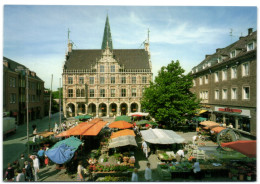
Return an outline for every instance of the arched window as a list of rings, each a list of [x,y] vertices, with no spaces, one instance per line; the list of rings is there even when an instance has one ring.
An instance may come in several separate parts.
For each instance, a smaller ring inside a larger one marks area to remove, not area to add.
[[[81,89],[81,97],[85,97],[85,90],[83,89]]]
[[[77,89],[76,92],[76,97],[80,97],[80,89]]]

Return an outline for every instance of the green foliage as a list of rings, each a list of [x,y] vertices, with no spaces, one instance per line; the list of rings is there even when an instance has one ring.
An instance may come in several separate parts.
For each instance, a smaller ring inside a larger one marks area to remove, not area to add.
[[[199,101],[194,94],[189,91],[192,86],[192,78],[190,74],[184,75],[185,70],[181,68],[179,61],[173,61],[167,66],[162,67],[154,81],[150,83],[150,87],[146,88],[141,102],[142,107],[154,117],[158,121],[165,122],[168,127],[172,127],[173,126],[169,123],[173,121],[178,122],[184,121],[193,115],[199,107]]]
[[[57,91],[52,91],[52,95],[53,99],[59,99],[59,87]],[[61,87],[61,100],[63,97],[63,90]]]

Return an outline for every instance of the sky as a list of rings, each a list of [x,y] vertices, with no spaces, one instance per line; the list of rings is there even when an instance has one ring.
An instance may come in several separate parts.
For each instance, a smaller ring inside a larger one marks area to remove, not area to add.
[[[45,82],[45,88],[51,88],[51,76],[53,73],[53,84],[52,89],[55,90],[59,87],[59,80],[62,76],[62,70],[65,59],[65,54],[67,50],[68,36],[68,28],[70,31],[70,38],[74,44],[74,49],[100,49],[101,47],[106,17],[108,14],[114,49],[134,49],[145,48],[142,44],[147,38],[148,27],[150,31],[150,47],[152,66],[152,71],[155,77],[162,66],[166,66],[173,60],[179,60],[182,67],[187,73],[204,59],[206,55],[215,53],[217,48],[223,48],[238,40],[241,35],[246,36],[249,28],[257,29],[257,6],[142,6],[117,6],[69,5],[64,6],[60,5],[4,5],[3,14],[3,56],[27,66],[30,70],[35,71],[37,75]],[[229,35],[232,28],[232,36]]]

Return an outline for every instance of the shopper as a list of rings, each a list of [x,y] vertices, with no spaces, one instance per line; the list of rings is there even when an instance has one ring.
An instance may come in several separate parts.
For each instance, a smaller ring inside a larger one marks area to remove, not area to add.
[[[17,171],[18,175],[16,176],[16,180],[14,181],[19,182],[25,182],[25,178],[24,174],[21,169],[18,169]]]
[[[138,175],[137,172],[138,174],[138,169],[136,168],[134,168],[132,175],[131,181],[134,182],[138,182]]]
[[[39,159],[35,156],[34,155],[32,156],[33,162],[33,167],[34,171],[35,181],[39,181],[37,180],[39,179],[38,174],[40,166]]]
[[[25,161],[25,177],[26,181],[33,181],[33,174],[31,164],[27,161]]]
[[[153,181],[152,180],[152,170],[150,168],[150,163],[147,163],[147,166],[145,170],[145,180],[149,182]]]
[[[77,180],[80,181],[85,181],[84,173],[84,169],[82,165],[82,161],[79,161],[77,169]]]
[[[147,159],[148,157],[148,147],[146,142],[144,141],[143,140],[142,147],[143,151],[146,157]]]
[[[14,170],[14,169],[10,163],[8,163],[8,167],[6,173],[5,174],[5,178],[8,180],[6,181],[10,181],[9,182],[14,180],[14,175],[15,177]]]
[[[24,154],[21,154],[21,158],[19,159],[18,160],[18,168],[22,170],[25,168],[24,162],[25,162]]]

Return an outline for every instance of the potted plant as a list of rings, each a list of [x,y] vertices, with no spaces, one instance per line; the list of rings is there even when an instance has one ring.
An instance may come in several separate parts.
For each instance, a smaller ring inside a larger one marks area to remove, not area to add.
[[[238,172],[238,170],[236,169],[230,169],[230,171],[232,174],[232,180],[237,180]]]

